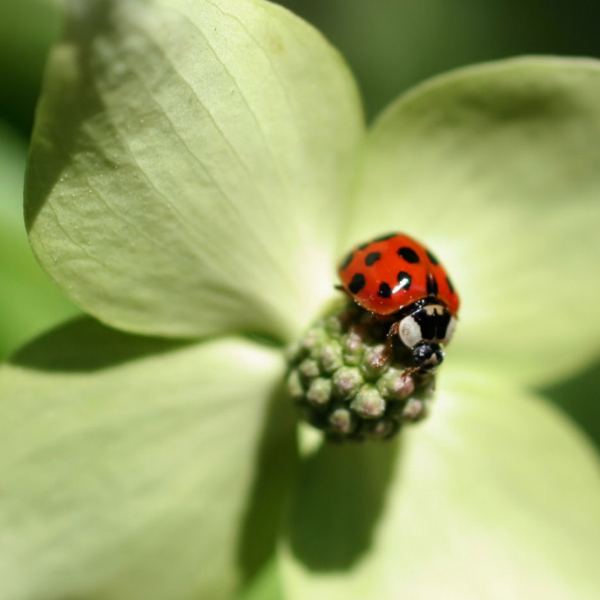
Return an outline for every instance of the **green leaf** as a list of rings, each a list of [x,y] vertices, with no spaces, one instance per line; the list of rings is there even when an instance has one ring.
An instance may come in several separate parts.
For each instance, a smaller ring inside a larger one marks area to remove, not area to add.
[[[382,116],[370,134],[364,175],[352,211],[347,244],[397,229],[416,235],[443,259],[462,297],[461,321],[448,357],[474,370],[485,368],[533,383],[548,382],[580,367],[600,351],[600,303],[593,300],[600,294],[600,278],[595,276],[600,260],[600,143],[600,63],[592,60],[563,60],[555,58],[532,58],[508,61],[462,70],[433,80],[403,97]]]
[[[51,57],[35,127],[26,192],[30,238],[40,261],[65,292],[76,302],[107,323],[130,331],[175,336],[201,336],[226,331],[256,331],[289,340],[302,331],[331,292],[336,233],[353,171],[356,150],[363,134],[362,114],[353,79],[337,53],[310,26],[282,8],[259,0],[91,0],[83,5],[75,0],[70,3],[68,32]]]
[[[288,487],[294,453],[294,423],[287,403],[281,401],[280,384],[285,364],[279,354],[238,338],[191,345],[118,333],[90,320],[80,320],[35,341],[0,370],[0,600],[20,600],[69,598],[171,600],[207,598],[214,600],[229,598],[258,571],[272,553],[282,499]]]
[[[0,120],[0,326],[0,361],[6,358],[16,347],[43,330],[75,313],[76,309],[60,292],[42,271],[33,256],[28,244],[23,221],[22,194],[24,170],[26,157],[26,143]]]
[[[50,46],[58,39],[61,13],[59,6],[62,0],[1,0],[0,5],[0,71],[2,79],[2,94],[0,94],[0,114],[29,133],[35,105],[39,92],[44,66]]]
[[[325,445],[319,453],[305,462],[295,493],[287,544],[283,549],[285,590],[291,600],[320,598],[352,600],[356,599],[465,600],[529,600],[540,597],[549,600],[594,600],[600,587],[597,559],[600,552],[600,477],[598,457],[583,435],[545,402],[491,379],[476,379],[469,373],[446,380],[428,422],[404,430],[399,444],[359,447]]]

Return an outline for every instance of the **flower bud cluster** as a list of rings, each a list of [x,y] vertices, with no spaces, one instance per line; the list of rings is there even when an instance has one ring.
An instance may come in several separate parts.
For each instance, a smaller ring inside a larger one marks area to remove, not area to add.
[[[290,396],[296,403],[306,421],[325,432],[329,439],[361,441],[368,438],[389,438],[395,435],[403,424],[420,421],[427,415],[434,385],[434,374],[423,375],[407,371],[410,358],[397,347],[385,361],[386,335],[390,325],[376,322],[362,309],[345,302],[314,325],[299,342],[288,350],[290,366],[287,383]]]

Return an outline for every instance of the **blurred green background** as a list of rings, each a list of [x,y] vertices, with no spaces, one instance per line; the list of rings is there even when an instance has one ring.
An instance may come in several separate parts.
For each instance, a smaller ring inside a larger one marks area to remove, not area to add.
[[[370,120],[401,92],[430,76],[467,64],[522,54],[552,54],[600,57],[600,37],[597,24],[600,20],[600,3],[589,0],[563,0],[552,2],[535,0],[284,0],[283,4],[318,27],[343,53],[356,75],[362,90],[366,112]],[[0,0],[0,360],[29,338],[77,312],[39,269],[29,251],[21,216],[21,193],[27,142],[31,129],[36,98],[39,91],[46,52],[60,30],[60,0]],[[569,405],[569,409],[596,440],[600,440],[600,420],[590,414],[590,399],[600,398],[600,364],[590,366],[576,381],[548,390],[558,404]],[[573,396],[580,395],[579,405]]]

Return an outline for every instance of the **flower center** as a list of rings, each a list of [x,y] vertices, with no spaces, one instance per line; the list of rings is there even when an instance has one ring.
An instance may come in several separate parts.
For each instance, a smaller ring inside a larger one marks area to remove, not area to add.
[[[413,354],[397,339],[388,337],[392,323],[378,320],[351,301],[344,300],[339,302],[307,332],[305,336],[288,351],[290,368],[287,383],[290,396],[296,403],[303,418],[312,425],[324,431],[329,439],[336,441],[360,441],[370,438],[387,439],[393,437],[404,424],[420,421],[427,415],[434,388],[434,371],[415,367]]]

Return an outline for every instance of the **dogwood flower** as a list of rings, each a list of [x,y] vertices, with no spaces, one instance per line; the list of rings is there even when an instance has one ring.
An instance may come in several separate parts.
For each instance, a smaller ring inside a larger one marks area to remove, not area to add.
[[[25,196],[29,238],[39,261],[68,297],[90,313],[30,343],[0,369],[0,600],[115,599],[173,600],[284,597],[290,599],[593,599],[599,590],[600,486],[597,451],[576,424],[546,401],[540,389],[571,375],[597,357],[600,346],[600,280],[596,277],[600,248],[600,63],[589,59],[525,58],[463,69],[423,84],[399,99],[367,130],[355,82],[341,58],[318,32],[286,10],[262,0],[72,0],[63,39],[51,54],[32,141]],[[439,376],[433,414],[421,424],[405,428],[393,442],[323,444],[307,453],[298,450],[296,416],[285,390],[285,349],[303,335],[335,294],[335,264],[353,244],[398,229],[425,241],[447,264],[463,301],[458,329]]]

